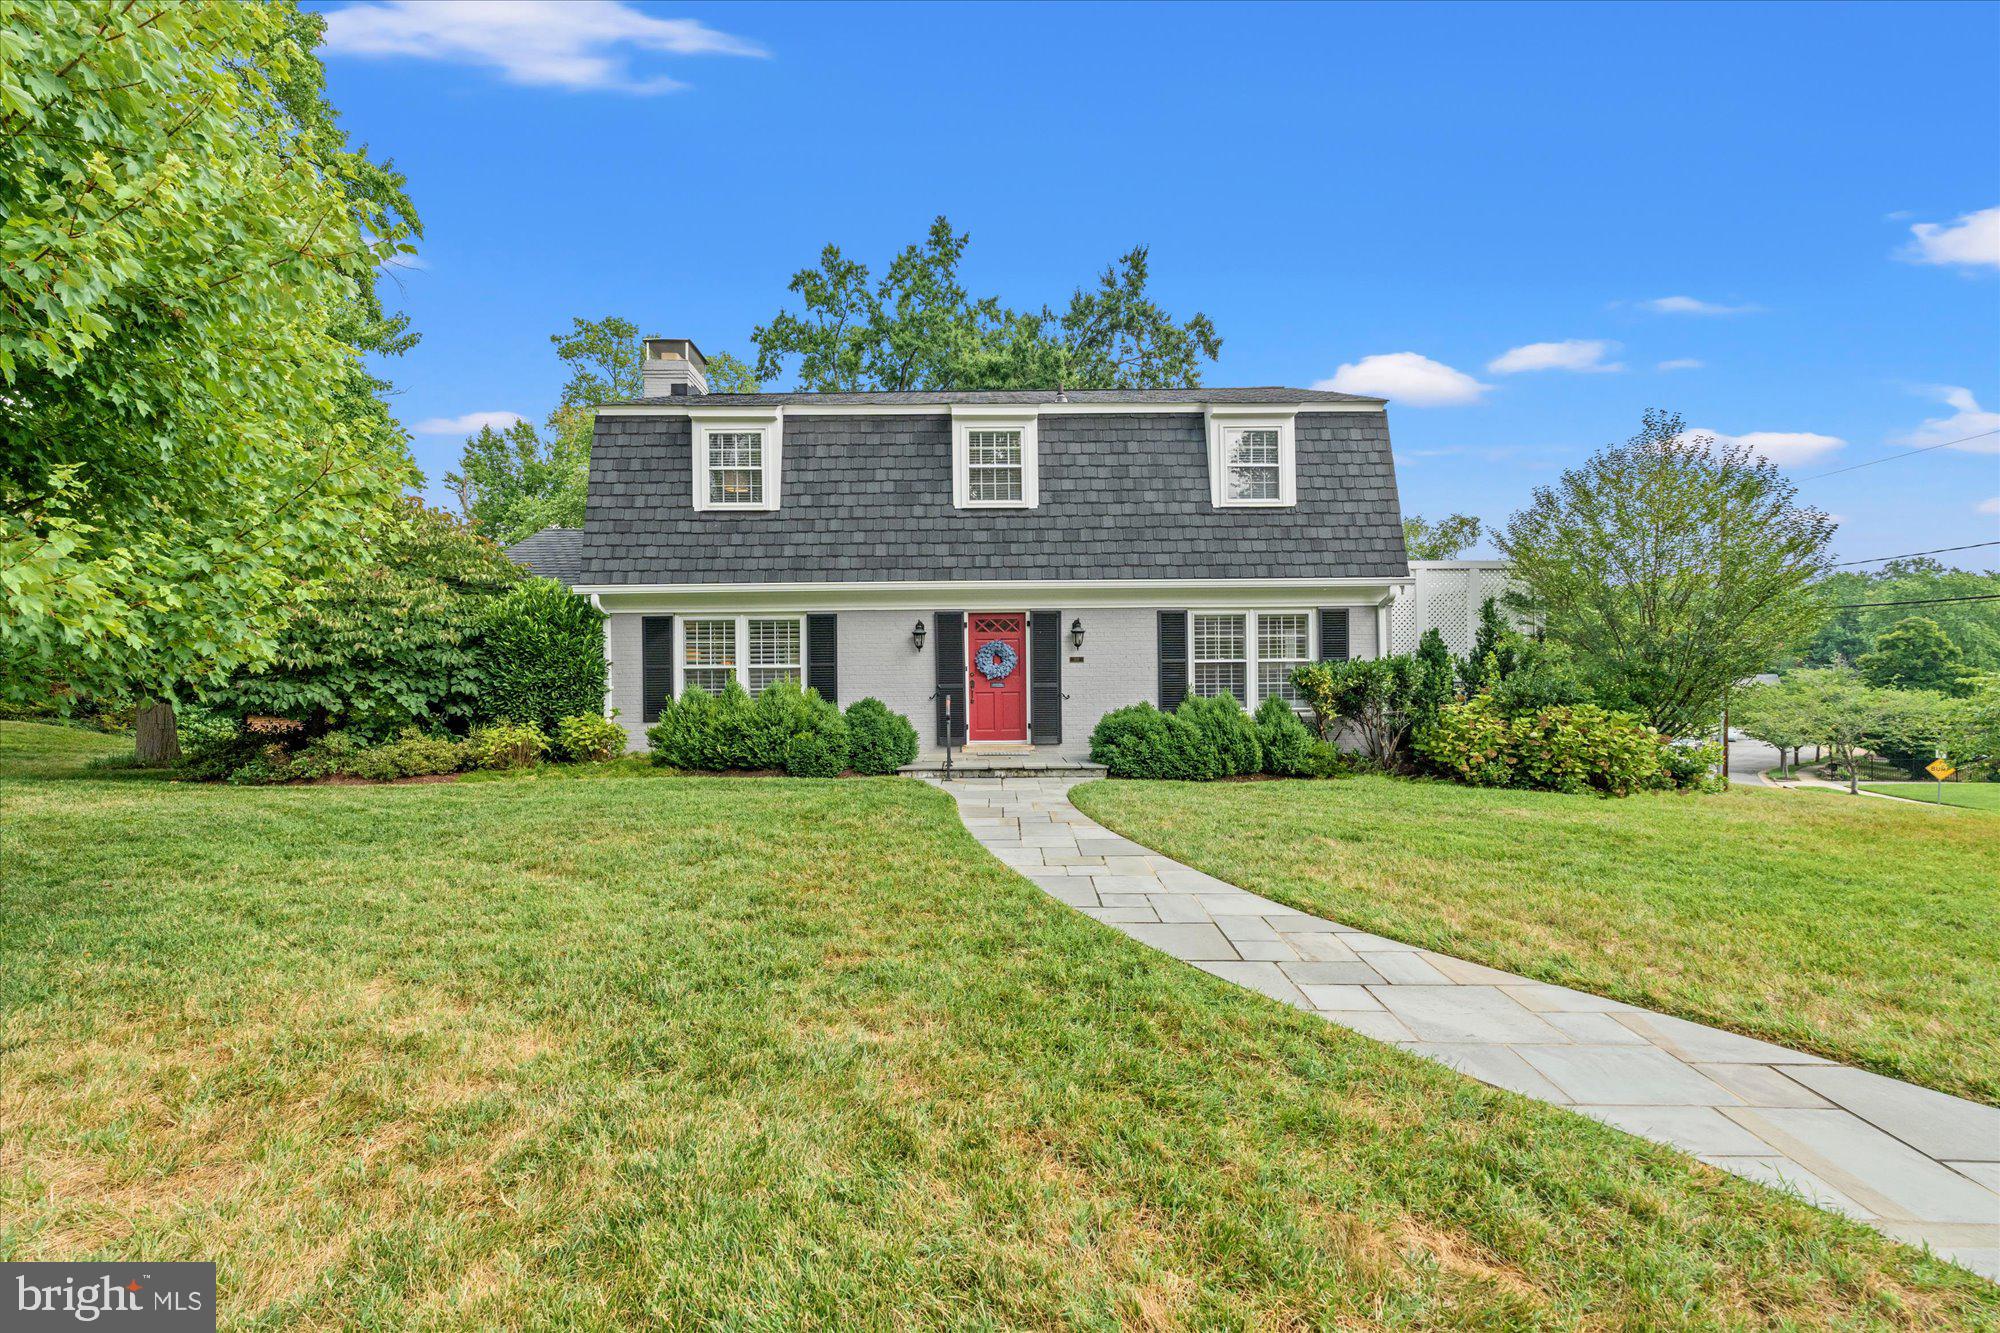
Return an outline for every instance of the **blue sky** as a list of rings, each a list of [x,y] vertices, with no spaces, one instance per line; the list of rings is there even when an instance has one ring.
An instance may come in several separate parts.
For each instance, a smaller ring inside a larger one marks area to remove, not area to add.
[[[1691,426],[1751,439],[1799,477],[1804,496],[1842,518],[1841,555],[1859,558],[2000,538],[2000,434],[1833,476],[1815,475],[2000,425],[2000,5],[1161,7],[538,4],[402,4],[331,5],[330,87],[351,134],[406,170],[428,234],[396,292],[424,341],[389,370],[435,499],[472,413],[546,414],[562,378],[546,338],[577,315],[625,314],[650,331],[748,355],[750,330],[784,305],[788,278],[831,240],[878,269],[941,212],[970,234],[968,286],[1020,305],[1057,302],[1136,242],[1151,246],[1154,292],[1176,313],[1208,312],[1226,342],[1208,384],[1331,384],[1387,394],[1406,512],[1463,510],[1497,522],[1563,467],[1632,432],[1646,406],[1679,409]]]

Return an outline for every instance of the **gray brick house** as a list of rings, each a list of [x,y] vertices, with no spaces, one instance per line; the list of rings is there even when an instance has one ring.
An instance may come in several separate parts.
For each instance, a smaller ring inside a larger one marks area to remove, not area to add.
[[[1252,709],[1270,693],[1289,696],[1288,672],[1300,660],[1379,653],[1395,591],[1409,581],[1384,401],[1341,393],[1283,388],[1080,391],[708,394],[700,351],[685,339],[646,340],[646,397],[598,408],[584,528],[544,530],[511,548],[516,560],[591,597],[607,615],[610,699],[638,749],[665,699],[692,685],[715,690],[733,676],[752,690],[788,674],[842,704],[871,694],[913,719],[928,744],[965,746],[1081,757],[1103,712],[1144,699],[1171,708],[1186,693],[1233,693]]]

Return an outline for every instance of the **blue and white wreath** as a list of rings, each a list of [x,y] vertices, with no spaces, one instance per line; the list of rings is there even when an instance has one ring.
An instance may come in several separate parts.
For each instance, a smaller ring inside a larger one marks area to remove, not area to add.
[[[996,640],[984,644],[978,651],[974,660],[975,667],[988,681],[997,683],[1013,673],[1018,664],[1018,654],[1011,644]]]

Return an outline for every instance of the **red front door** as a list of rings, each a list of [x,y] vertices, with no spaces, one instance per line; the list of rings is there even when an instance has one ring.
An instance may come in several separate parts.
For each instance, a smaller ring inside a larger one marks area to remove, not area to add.
[[[1028,662],[1025,615],[1020,613],[1000,614],[975,613],[968,616],[969,711],[969,741],[1013,740],[1027,740]],[[982,653],[989,670],[981,670]]]

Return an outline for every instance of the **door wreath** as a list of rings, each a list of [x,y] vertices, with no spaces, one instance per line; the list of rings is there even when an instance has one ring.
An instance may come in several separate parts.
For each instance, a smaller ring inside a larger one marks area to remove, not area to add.
[[[996,639],[981,646],[974,659],[974,667],[991,683],[998,683],[1014,672],[1018,664],[1018,654],[1011,644]]]

